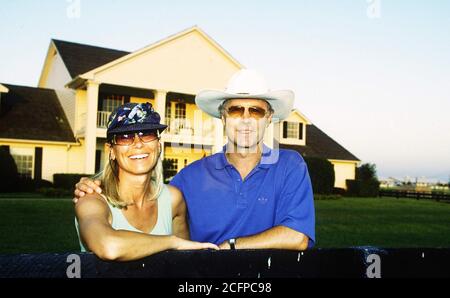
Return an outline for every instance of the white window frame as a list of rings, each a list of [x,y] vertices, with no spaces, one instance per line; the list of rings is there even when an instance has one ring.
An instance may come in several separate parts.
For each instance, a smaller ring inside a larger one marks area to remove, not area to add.
[[[10,153],[14,160],[16,164],[19,176],[26,177],[33,179],[34,177],[34,161],[35,163],[34,153],[35,149],[33,148],[10,147]],[[23,166],[22,163],[26,159],[28,159],[24,162],[29,163],[29,165]],[[29,171],[29,176],[28,174]]]

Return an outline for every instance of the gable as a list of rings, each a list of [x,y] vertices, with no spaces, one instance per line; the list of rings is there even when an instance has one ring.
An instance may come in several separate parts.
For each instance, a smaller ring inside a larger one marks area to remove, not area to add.
[[[294,108],[288,118],[287,118],[282,121],[295,122],[301,122],[307,124],[311,124],[311,123],[299,110],[295,109]]]
[[[0,93],[6,93],[10,90],[8,88],[1,84],[0,85]]]
[[[168,90],[175,92],[190,94],[196,94],[204,88],[223,89],[230,76],[242,67],[237,61],[232,58],[212,40],[197,28],[194,28],[170,38],[123,57],[118,60],[82,75],[83,79],[91,79],[101,83],[134,87],[147,89]]]
[[[41,74],[38,85],[38,87],[43,88],[48,88],[52,89],[61,90],[65,89],[65,85],[71,78],[69,73],[63,61],[61,56],[57,50],[53,42],[50,43],[50,44]]]

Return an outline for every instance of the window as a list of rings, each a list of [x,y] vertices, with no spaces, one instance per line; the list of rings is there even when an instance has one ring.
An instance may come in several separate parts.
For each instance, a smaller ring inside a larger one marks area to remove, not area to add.
[[[32,178],[33,166],[33,159],[34,149],[32,148],[11,148],[10,151],[12,156],[15,161],[17,168],[19,176],[26,178]]]
[[[298,138],[299,134],[298,127],[299,129],[298,123],[292,122],[287,122],[287,138]]]
[[[103,97],[102,107],[102,111],[113,112],[116,108],[124,103],[125,97],[126,96],[120,95],[105,95],[104,99]]]
[[[167,158],[168,164],[167,170],[173,172],[177,173],[178,171],[178,159],[173,158],[171,159],[169,158],[168,160]]]
[[[185,119],[186,117],[186,104],[182,103],[179,103],[175,104],[175,118],[178,119]]]
[[[295,139],[302,140],[303,138],[303,123],[296,122],[292,122],[284,121],[283,124],[283,138]]]

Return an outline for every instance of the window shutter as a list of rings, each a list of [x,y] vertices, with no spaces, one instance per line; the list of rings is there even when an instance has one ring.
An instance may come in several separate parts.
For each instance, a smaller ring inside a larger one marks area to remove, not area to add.
[[[288,125],[287,121],[284,121],[283,124],[283,138],[287,138],[287,131]]]
[[[42,178],[42,156],[43,148],[41,147],[35,147],[35,154],[34,159],[35,157],[34,168],[34,179],[37,180],[41,180]]]
[[[96,150],[95,159],[95,172],[98,173],[101,169],[100,170],[101,162],[101,152],[103,151],[99,150]]]
[[[303,138],[303,123],[299,123],[299,139],[302,140]]]

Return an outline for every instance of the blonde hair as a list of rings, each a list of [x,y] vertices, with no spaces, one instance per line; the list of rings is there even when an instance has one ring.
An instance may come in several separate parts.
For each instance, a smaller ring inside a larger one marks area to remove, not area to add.
[[[102,180],[103,189],[103,193],[110,204],[118,208],[125,208],[128,206],[133,205],[133,201],[125,201],[120,198],[119,193],[119,166],[117,160],[113,160],[109,157],[109,162],[104,167],[103,171],[95,175],[94,178]],[[144,197],[148,200],[156,200],[159,196],[163,187],[163,169],[161,157],[161,152],[160,152],[155,166],[151,171],[151,175],[148,175],[145,185],[144,192]]]

